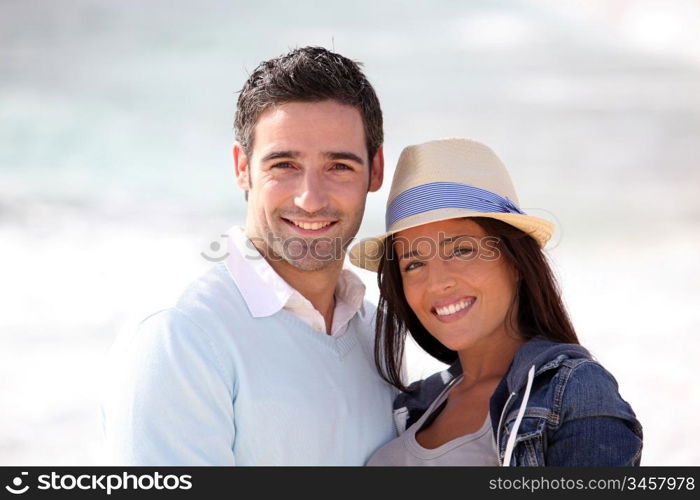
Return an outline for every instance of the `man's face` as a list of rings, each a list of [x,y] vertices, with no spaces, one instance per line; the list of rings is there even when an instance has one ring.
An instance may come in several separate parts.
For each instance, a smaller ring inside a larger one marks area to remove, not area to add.
[[[370,159],[368,159],[362,117],[356,108],[329,100],[318,102],[293,102],[271,107],[260,115],[254,130],[254,147],[248,158],[238,146],[233,147],[239,187],[249,190],[246,233],[261,250],[266,250],[268,259],[286,263],[300,270],[317,271],[338,262],[360,227],[368,191],[376,191],[382,186],[383,162],[381,149],[372,161],[372,173],[370,178]],[[261,240],[266,248],[261,248]]]

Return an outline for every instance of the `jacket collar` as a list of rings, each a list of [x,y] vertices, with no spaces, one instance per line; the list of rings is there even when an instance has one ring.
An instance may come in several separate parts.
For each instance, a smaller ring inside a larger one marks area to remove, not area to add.
[[[507,388],[509,393],[517,391],[523,387],[527,380],[527,373],[533,364],[536,368],[536,375],[559,366],[564,359],[591,358],[589,351],[579,344],[562,343],[538,336],[527,341],[517,350],[505,376],[501,381]],[[462,374],[462,368],[459,359],[446,369],[447,375],[446,382]]]
[[[566,359],[574,359],[581,358],[592,359],[589,351],[579,344],[561,343],[538,336],[531,339],[521,346],[516,353],[505,378],[509,392],[514,392],[519,390],[526,384],[528,372],[531,366],[535,365],[536,375],[557,367]]]
[[[578,358],[591,358],[590,353],[583,347],[578,344],[561,343],[537,336],[522,345],[516,353],[507,373],[502,379],[495,390],[490,400],[489,408],[494,432],[498,433],[499,419],[510,396],[524,387],[527,381],[527,374],[531,366],[535,365],[535,376],[550,370],[558,368],[565,359]]]

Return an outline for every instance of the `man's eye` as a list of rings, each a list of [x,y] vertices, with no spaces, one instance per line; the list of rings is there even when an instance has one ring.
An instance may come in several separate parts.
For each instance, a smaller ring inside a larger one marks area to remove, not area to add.
[[[282,168],[280,169],[292,168],[293,166],[291,163],[287,162],[279,162],[281,163],[277,163],[271,166],[271,168]]]
[[[332,168],[335,170],[352,170],[352,168],[346,164],[340,163],[335,163]]]

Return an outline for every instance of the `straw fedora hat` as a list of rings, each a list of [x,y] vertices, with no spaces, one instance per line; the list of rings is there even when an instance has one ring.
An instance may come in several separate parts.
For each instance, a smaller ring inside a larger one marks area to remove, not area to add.
[[[350,249],[349,256],[352,263],[358,267],[377,272],[384,249],[384,241],[391,234],[417,226],[447,219],[469,217],[486,217],[500,220],[520,229],[536,240],[540,247],[544,247],[554,231],[554,224],[546,220],[525,214],[519,207],[519,201],[507,170],[501,161],[491,149],[476,141],[460,138],[449,138],[406,147],[401,154],[393,178],[386,211],[386,232],[378,236],[361,240]]]

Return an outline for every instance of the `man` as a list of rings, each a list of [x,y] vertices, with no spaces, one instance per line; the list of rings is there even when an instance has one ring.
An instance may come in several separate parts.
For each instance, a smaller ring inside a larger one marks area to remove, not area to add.
[[[239,95],[235,121],[236,141],[232,151],[238,185],[247,193],[246,227],[233,227],[229,233],[229,256],[186,289],[175,306],[147,317],[134,334],[117,340],[111,358],[111,380],[102,410],[110,462],[133,465],[362,465],[373,451],[395,435],[391,415],[392,392],[373,369],[373,307],[364,300],[364,285],[349,269],[343,269],[344,252],[360,227],[367,193],[380,189],[383,177],[382,114],[375,92],[354,61],[321,48],[305,47],[263,63],[252,73]]]

